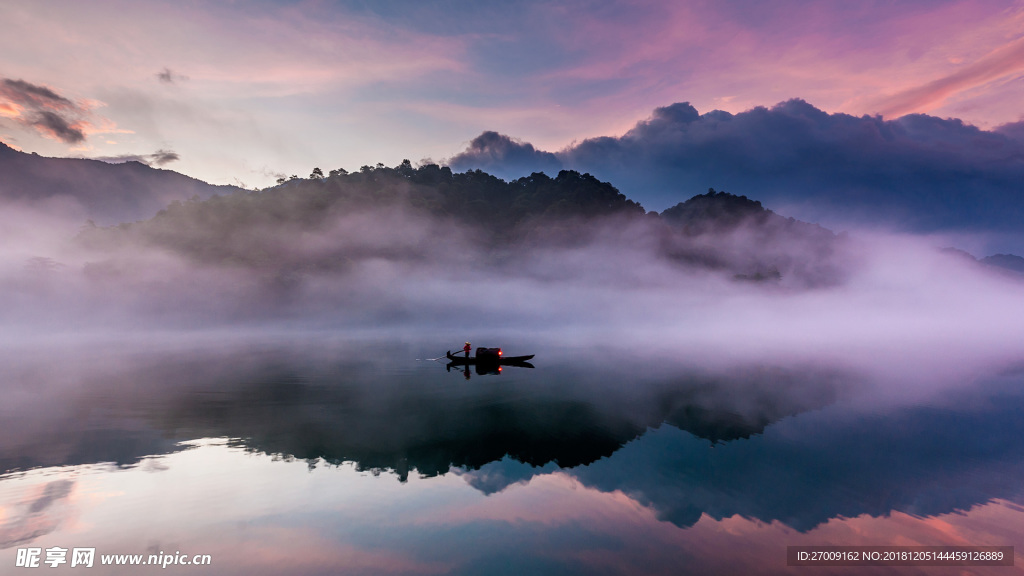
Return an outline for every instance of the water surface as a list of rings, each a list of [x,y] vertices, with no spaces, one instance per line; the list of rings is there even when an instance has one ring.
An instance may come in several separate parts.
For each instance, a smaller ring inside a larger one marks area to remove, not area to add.
[[[1024,378],[1007,366],[911,394],[892,394],[906,386],[844,365],[736,359],[726,362],[550,345],[509,338],[502,343],[507,354],[536,353],[535,369],[506,367],[500,375],[469,373],[432,361],[450,344],[432,339],[344,339],[309,334],[271,339],[208,337],[201,341],[173,340],[12,347],[4,357],[0,493],[0,573],[14,572],[18,548],[96,547],[94,573],[128,574],[141,568],[98,565],[100,554],[210,554],[211,567],[169,566],[166,570],[218,574],[653,574],[820,573],[814,569],[785,567],[786,545],[1018,545],[1024,530]],[[1020,574],[1013,568],[970,569],[967,573]]]

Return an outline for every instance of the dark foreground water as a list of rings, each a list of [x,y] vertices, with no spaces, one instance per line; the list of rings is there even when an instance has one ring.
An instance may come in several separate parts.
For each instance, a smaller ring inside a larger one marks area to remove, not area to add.
[[[32,548],[40,549],[40,573],[136,574],[160,572],[161,567],[102,565],[112,555],[174,557],[209,555],[211,566],[166,566],[168,574],[821,574],[826,569],[785,567],[787,545],[1008,545],[1024,551],[1024,378],[1009,368],[962,376],[934,388],[893,375],[888,381],[852,368],[819,363],[679,360],[624,351],[531,346],[524,339],[501,342],[509,354],[536,353],[535,368],[505,368],[500,375],[467,374],[430,360],[456,341],[347,341],[307,336],[258,342],[208,336],[202,343],[110,341],[106,344],[11,347],[4,353],[0,433],[0,574],[37,573],[16,566]],[[834,568],[832,573],[1022,574],[1019,566],[992,568]],[[69,566],[74,548],[95,548],[94,567]],[[66,564],[46,565],[47,549],[67,548]]]

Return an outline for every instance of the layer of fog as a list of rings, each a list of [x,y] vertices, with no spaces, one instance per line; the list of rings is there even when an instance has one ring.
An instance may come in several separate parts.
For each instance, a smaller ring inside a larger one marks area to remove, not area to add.
[[[554,230],[509,247],[484,248],[480,233],[398,207],[346,214],[319,230],[273,227],[233,241],[276,247],[285,266],[265,268],[221,262],[200,264],[165,248],[140,243],[90,249],[80,241],[81,221],[72,215],[7,206],[0,217],[0,291],[6,304],[2,311],[0,470],[106,462],[133,465],[145,456],[183,449],[176,442],[202,437],[238,438],[251,451],[335,462],[350,461],[365,469],[428,474],[477,469],[508,456],[532,466],[583,466],[616,455],[665,422],[687,432],[686,442],[722,441],[743,447],[742,438],[788,430],[835,405],[852,431],[865,419],[845,413],[852,406],[895,428],[902,396],[910,405],[959,403],[994,377],[1024,365],[1024,280],[943,249],[958,239],[849,231],[826,249],[745,226],[723,235],[679,239],[672,249],[709,258],[669,259],[651,218],[593,222],[567,239]],[[586,482],[603,488],[637,491],[671,518],[677,500],[707,513],[738,513],[815,523],[822,517],[805,511],[767,509],[696,484],[706,499],[678,499],[635,480],[602,477],[597,466]],[[502,376],[464,376],[422,359],[438,356],[464,342],[501,346],[510,354],[536,354],[535,370],[509,368]],[[802,486],[786,474],[768,475],[740,466],[714,483],[748,489],[743,479],[776,479],[773,485]],[[778,264],[781,278],[737,278],[736,271]],[[993,482],[963,502],[1008,496],[1002,482]],[[818,428],[810,426],[802,443],[787,439],[783,451],[806,445],[813,454]],[[734,452],[720,451],[703,457],[712,469]],[[877,470],[869,485],[889,486],[894,476]],[[836,508],[840,514],[863,510],[856,498]]]
[[[790,266],[778,280],[742,281],[729,271],[671,261],[657,254],[657,238],[641,220],[595,224],[585,241],[524,245],[508,250],[478,250],[474,232],[398,209],[348,214],[321,231],[268,231],[269,241],[299,261],[347,257],[341,267],[262,270],[227,264],[197,264],[162,248],[128,245],[111,250],[86,249],[76,238],[82,221],[9,205],[0,216],[0,291],[3,295],[4,342],[9,345],[126,337],[132,340],[162,337],[185,339],[215,332],[220,339],[316,331],[358,338],[436,341],[438,354],[468,339],[476,345],[502,345],[502,341],[526,342],[527,354],[554,344],[607,360],[620,357],[653,359],[664,365],[696,363],[714,370],[740,363],[787,365],[809,363],[842,367],[890,387],[927,389],[1009,369],[1024,359],[1024,284],[1019,277],[985,267],[961,255],[940,251],[951,239],[850,231],[825,256],[809,254],[806,243],[768,245],[753,231],[742,228],[707,244],[727,261],[742,260],[745,254],[807,258],[804,268]]]
[[[86,248],[77,216],[8,206],[0,214],[0,292],[4,299],[0,354],[0,481],[8,471],[109,462],[122,466],[143,465],[154,456],[188,448],[180,442],[206,437],[228,438],[252,452],[307,460],[310,466],[351,461],[360,469],[399,475],[461,473],[469,484],[489,494],[559,467],[590,488],[624,492],[670,521],[689,527],[702,513],[717,518],[736,514],[805,529],[839,515],[947,512],[998,497],[1019,501],[1020,443],[1012,441],[1020,395],[992,388],[991,380],[1024,365],[1024,280],[942,249],[958,239],[850,231],[826,251],[802,241],[765,237],[755,226],[681,241],[672,249],[709,258],[667,259],[664,241],[644,219],[594,222],[581,237],[520,243],[516,249],[481,248],[480,232],[426,219],[401,208],[348,214],[317,232],[279,227],[235,242],[276,246],[285,262],[333,265],[262,268],[221,262],[200,264],[153,244]],[[469,339],[476,345],[499,345],[511,354],[536,354],[536,369],[510,368],[501,375],[464,375],[427,360]],[[782,278],[737,278],[736,272],[766,264],[779,265]],[[13,520],[6,539],[19,542],[33,533]],[[1019,390],[1019,377],[1005,385]]]

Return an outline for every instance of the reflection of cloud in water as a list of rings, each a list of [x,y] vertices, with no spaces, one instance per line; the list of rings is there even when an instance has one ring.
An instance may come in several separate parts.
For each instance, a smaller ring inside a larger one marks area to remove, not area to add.
[[[431,529],[433,537],[416,543],[421,550],[433,545],[454,550],[461,527],[472,526],[477,534],[467,555],[482,574],[497,571],[510,559],[499,542],[511,542],[528,553],[511,561],[525,565],[548,563],[549,572],[589,574],[633,574],[642,565],[644,573],[657,574],[763,574],[791,574],[793,569],[785,567],[785,548],[794,545],[1013,545],[1024,526],[1024,509],[1000,500],[955,513],[926,518],[897,512],[880,517],[862,516],[833,519],[806,532],[797,532],[778,521],[766,522],[737,514],[718,519],[705,514],[684,530],[660,518],[655,509],[644,506],[619,490],[604,492],[578,483],[573,474],[557,473],[537,475],[528,485],[517,485],[446,516],[446,522]],[[887,574],[921,574],[920,567],[887,568]],[[999,575],[1007,568],[981,569],[971,573]],[[829,573],[808,569],[809,574]]]
[[[69,511],[64,505],[75,485],[74,480],[60,479],[35,486],[20,495],[16,494],[13,502],[9,502],[10,495],[0,493],[2,497],[0,513],[0,549],[6,549],[31,542],[40,537],[57,530],[68,517]]]
[[[142,470],[149,472],[163,472],[170,468],[158,458],[152,457],[147,457],[142,459],[140,466]]]
[[[685,530],[660,518],[656,506],[646,505],[622,490],[603,491],[580,481],[576,470],[545,473],[485,497],[455,475],[426,478],[411,477],[404,485],[389,475],[375,477],[346,466],[309,470],[303,461],[285,462],[228,446],[221,442],[200,442],[193,449],[160,457],[169,467],[162,475],[150,474],[139,468],[108,468],[106,474],[79,474],[76,493],[118,495],[109,499],[82,498],[75,501],[81,524],[89,526],[90,544],[101,550],[144,550],[152,541],[213,555],[217,574],[289,573],[298,575],[334,573],[342,566],[350,574],[522,573],[633,574],[639,565],[651,574],[678,574],[681,569],[700,574],[786,573],[784,551],[787,545],[964,545],[1013,545],[1024,528],[1024,509],[1002,500],[928,518],[897,512],[878,517],[865,515],[832,519],[802,534],[777,521],[765,522],[735,514],[717,520],[706,513]],[[80,469],[26,472],[22,483],[35,483],[37,495],[54,474],[76,475]],[[37,546],[59,545],[80,537],[65,525],[34,542]],[[974,573],[1000,575],[1014,572],[1002,567],[988,573],[982,568]],[[889,573],[921,573],[914,569],[892,569]],[[704,449],[712,451],[757,439]]]

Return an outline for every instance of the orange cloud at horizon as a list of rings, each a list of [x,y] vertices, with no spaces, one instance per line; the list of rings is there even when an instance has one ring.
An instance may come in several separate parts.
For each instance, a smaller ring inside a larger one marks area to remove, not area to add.
[[[23,107],[13,102],[0,102],[0,117],[11,118],[20,118]]]

